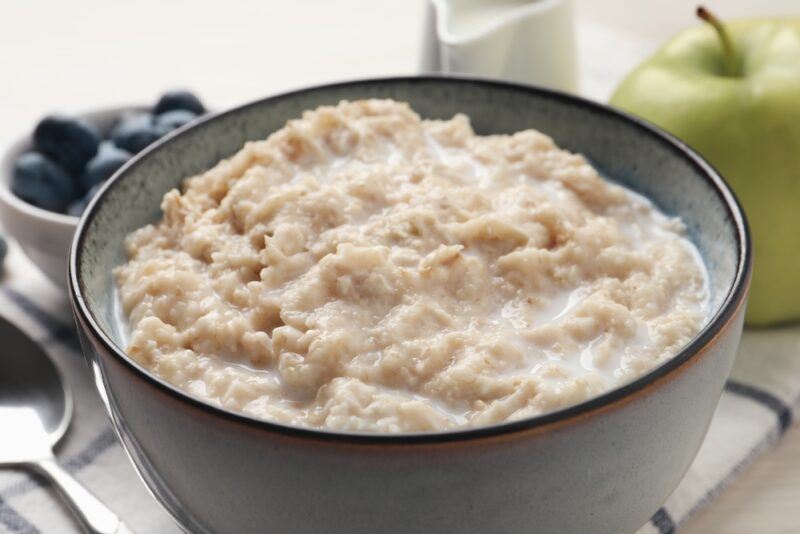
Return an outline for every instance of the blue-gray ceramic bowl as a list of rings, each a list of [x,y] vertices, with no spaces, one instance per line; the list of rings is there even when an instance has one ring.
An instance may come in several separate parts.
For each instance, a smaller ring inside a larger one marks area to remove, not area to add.
[[[751,256],[746,221],[732,193],[714,169],[684,145],[643,122],[609,108],[574,97],[530,87],[480,80],[427,77],[412,77],[340,83],[277,95],[212,116],[152,146],[116,174],[91,204],[76,233],[70,260],[70,289],[87,356],[114,425],[142,479],[179,524],[193,532],[391,532],[456,532],[631,533],[657,511],[687,470],[705,434],[733,362],[742,327]],[[608,176],[648,196],[665,211],[683,218],[710,271],[713,311],[707,326],[678,355],[634,382],[572,407],[534,418],[470,430],[412,435],[372,435],[336,433],[289,427],[254,419],[195,399],[149,373],[126,355],[114,325],[112,269],[124,261],[123,236],[160,216],[160,200],[165,192],[238,150],[245,141],[264,138],[304,110],[350,98],[387,97],[407,101],[425,118],[448,118],[458,112],[468,113],[478,134],[503,133],[534,127],[552,136],[560,146],[586,155]]]

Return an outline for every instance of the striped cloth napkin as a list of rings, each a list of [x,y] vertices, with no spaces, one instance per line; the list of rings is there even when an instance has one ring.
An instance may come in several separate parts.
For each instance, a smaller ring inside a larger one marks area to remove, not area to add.
[[[16,246],[12,245],[0,287],[0,314],[16,324],[43,345],[63,373],[75,396],[75,412],[71,428],[57,449],[57,455],[64,466],[114,510],[132,530],[141,534],[166,534],[180,532],[138,480],[101,407],[78,346],[69,305],[65,297],[38,272]],[[791,423],[800,402],[800,326],[749,332],[745,333],[733,374],[726,387],[707,436],[697,458],[677,490],[638,534],[674,533],[701,508],[708,505],[755,459],[774,445]],[[53,490],[41,479],[26,472],[2,469],[0,473],[0,533],[76,533],[81,531]],[[591,97],[605,101],[616,80],[652,50],[653,45],[600,26],[581,24],[579,33],[584,93]],[[10,430],[0,428],[0,439]]]

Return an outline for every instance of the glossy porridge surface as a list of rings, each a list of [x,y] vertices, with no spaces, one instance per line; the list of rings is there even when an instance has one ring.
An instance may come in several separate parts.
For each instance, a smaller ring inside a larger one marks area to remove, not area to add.
[[[134,232],[126,241],[130,261],[116,270],[121,306],[130,330],[127,352],[149,370],[193,395],[253,416],[292,425],[360,432],[414,432],[476,426],[529,417],[579,402],[629,381],[671,357],[697,333],[707,317],[708,285],[705,269],[679,220],[662,215],[644,198],[602,178],[583,157],[559,149],[548,136],[531,129],[511,135],[476,136],[464,114],[445,121],[422,120],[407,104],[386,100],[346,102],[309,111],[263,141],[247,143],[240,152],[163,197],[164,220]]]

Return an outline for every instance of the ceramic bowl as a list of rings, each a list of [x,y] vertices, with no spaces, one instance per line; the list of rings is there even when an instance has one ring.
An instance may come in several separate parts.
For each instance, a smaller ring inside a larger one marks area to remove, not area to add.
[[[19,155],[33,149],[32,133],[28,133],[10,144],[0,160],[0,220],[5,228],[19,243],[24,252],[45,275],[58,286],[66,291],[68,254],[79,218],[67,214],[50,211],[33,205],[17,197],[10,189],[14,164]],[[77,115],[97,127],[101,133],[106,134],[112,127],[121,114],[132,111],[140,111],[146,108],[138,106],[99,109]]]
[[[127,164],[97,195],[79,224],[70,258],[70,290],[87,357],[115,428],[145,484],[182,527],[192,532],[316,532],[631,533],[655,513],[680,481],[700,446],[730,370],[740,336],[750,269],[750,244],[745,219],[732,193],[714,169],[683,144],[645,123],[607,107],[559,93],[505,83],[468,79],[412,77],[338,83],[270,97],[208,118],[156,144]],[[448,118],[458,112],[467,112],[479,134],[505,133],[533,127],[552,135],[560,146],[587,155],[604,174],[651,198],[663,211],[683,218],[710,271],[713,311],[707,325],[677,356],[633,382],[585,402],[534,418],[463,431],[401,435],[349,434],[290,427],[254,419],[198,400],[153,376],[125,354],[115,321],[113,268],[125,261],[123,238],[127,233],[159,218],[161,195],[238,150],[245,141],[264,138],[307,109],[370,96],[406,100],[425,118]]]

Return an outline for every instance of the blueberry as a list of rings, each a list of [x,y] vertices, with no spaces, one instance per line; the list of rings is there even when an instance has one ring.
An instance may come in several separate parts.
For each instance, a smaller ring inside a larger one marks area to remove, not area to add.
[[[110,141],[103,141],[96,155],[88,162],[84,171],[79,178],[79,182],[84,191],[87,191],[94,186],[106,180],[118,169],[131,158],[131,154],[125,150],[117,147]]]
[[[100,140],[100,135],[94,127],[82,119],[55,115],[46,117],[39,122],[35,129],[33,137],[35,146],[38,150],[47,155],[73,175],[78,175],[89,160],[94,156],[97,151]]]
[[[205,113],[205,108],[198,98],[189,91],[181,90],[175,90],[163,94],[157,103],[153,111],[157,115],[173,110],[186,110],[191,111],[198,115]]]
[[[87,206],[88,200],[84,197],[77,199],[69,205],[67,209],[67,213],[72,216],[80,217]]]
[[[157,125],[164,127],[165,129],[172,130],[180,127],[196,119],[198,115],[191,111],[178,109],[165,112],[157,116],[155,120]]]
[[[124,115],[112,129],[110,137],[116,146],[134,154],[156,141],[168,131],[163,127],[156,124],[153,116],[148,113],[135,113]]]
[[[14,194],[26,201],[36,206],[53,211],[63,211],[68,204],[80,196],[79,188],[70,174],[61,166],[43,154],[32,152],[21,154],[16,161],[14,167],[11,188]]]
[[[76,200],[70,204],[67,210],[68,214],[73,216],[80,217],[90,201],[98,191],[102,183],[98,183],[91,188],[83,197]]]
[[[72,216],[80,217],[87,205],[87,202],[82,198],[75,201],[68,206],[67,213]]]

